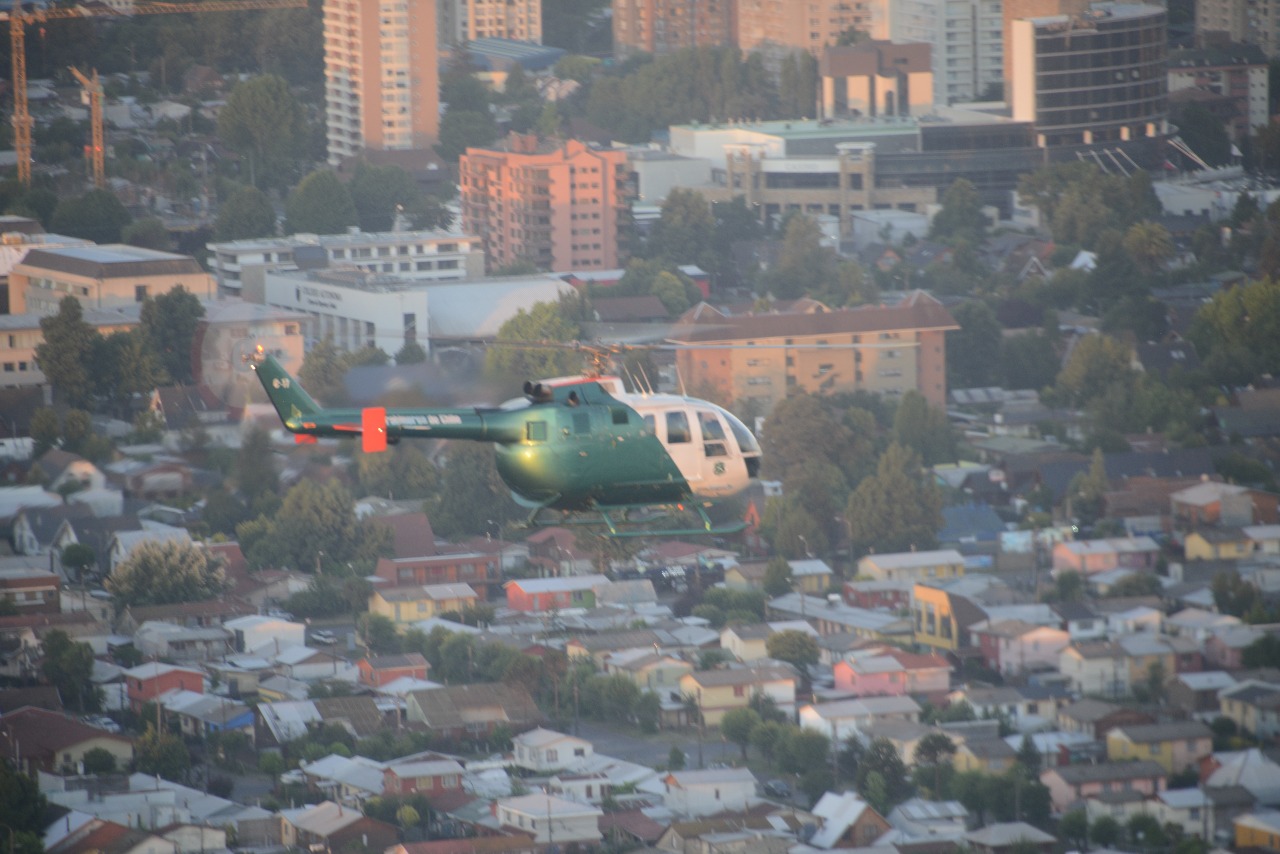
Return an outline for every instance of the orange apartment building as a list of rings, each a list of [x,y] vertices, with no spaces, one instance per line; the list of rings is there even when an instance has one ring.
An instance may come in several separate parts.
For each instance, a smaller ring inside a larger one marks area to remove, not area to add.
[[[532,135],[512,134],[500,149],[468,148],[459,163],[459,189],[464,232],[481,236],[491,269],[523,261],[533,262],[539,269],[557,272],[590,269],[612,269],[622,266],[618,237],[620,213],[629,198],[627,159],[623,151],[592,148],[577,140],[543,141]]]
[[[868,33],[875,32],[874,10],[880,6],[873,0],[612,0],[614,52],[622,57],[640,53],[661,54],[682,48],[733,45],[745,52],[761,51],[774,58],[791,50],[805,50],[817,57],[825,45],[836,43],[840,35],[852,26]]]
[[[794,389],[824,395],[862,390],[892,396],[918,390],[933,406],[943,408],[946,400],[945,332],[960,328],[947,310],[936,300],[918,291],[898,304],[811,314],[771,314],[728,317],[709,327],[678,331],[672,340],[684,344],[706,343],[711,348],[678,350],[676,359],[680,374],[691,387],[711,386],[719,396],[736,401],[750,400],[764,414]],[[715,349],[737,344],[738,349]]]
[[[326,123],[329,163],[334,165],[365,150],[403,150],[427,148],[437,141],[439,116],[439,86],[437,66],[437,14],[435,0],[323,0]]]
[[[615,54],[623,58],[639,53],[661,54],[689,47],[714,47],[732,44],[732,17],[735,0],[612,0],[612,23]]]
[[[842,33],[854,26],[865,34],[874,32],[873,10],[882,5],[869,0],[734,0],[734,36],[736,47],[745,52],[762,52],[768,55],[803,49],[816,57],[820,55],[824,46],[836,44]]]

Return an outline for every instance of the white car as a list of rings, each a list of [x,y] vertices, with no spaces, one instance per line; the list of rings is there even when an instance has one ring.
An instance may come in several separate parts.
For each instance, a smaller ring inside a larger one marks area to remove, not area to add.
[[[337,642],[337,637],[332,632],[325,630],[312,632],[312,639],[316,642],[321,644],[330,645]]]

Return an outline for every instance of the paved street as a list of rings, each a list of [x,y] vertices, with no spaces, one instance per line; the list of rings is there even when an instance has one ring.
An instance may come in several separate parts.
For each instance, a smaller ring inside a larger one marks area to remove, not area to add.
[[[579,723],[578,735],[592,742],[597,752],[645,765],[665,765],[672,745],[679,746],[686,754],[686,768],[696,768],[698,751],[696,734],[691,730],[666,730],[650,735],[642,734],[632,728],[623,730],[605,723],[584,720]],[[717,733],[711,731],[703,743],[703,754],[706,765],[723,762],[740,761],[741,753],[737,745],[722,741]],[[572,732],[571,724],[566,730]]]

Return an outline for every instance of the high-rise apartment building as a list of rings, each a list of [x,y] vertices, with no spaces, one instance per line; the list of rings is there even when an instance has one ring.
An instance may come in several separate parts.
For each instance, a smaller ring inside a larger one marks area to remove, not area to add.
[[[733,0],[612,0],[613,41],[615,54],[622,58],[639,53],[662,54],[689,47],[717,47],[734,43],[732,28]]]
[[[1167,133],[1167,11],[1162,7],[1145,4],[1096,2],[1081,14],[1063,14],[1012,21],[1010,99],[1014,121],[1034,121],[1040,146],[1051,147],[1119,143],[1160,137]]]
[[[541,44],[542,38],[541,20],[542,16],[541,0],[437,0],[439,44],[451,46],[483,38],[502,38]]]
[[[329,162],[336,165],[344,158],[368,150],[404,150],[430,147],[438,137],[439,103],[436,37],[436,5],[434,0],[324,0],[324,20],[326,120]]]
[[[871,35],[881,24],[874,18],[882,7],[871,0],[733,0],[734,6],[732,14],[735,45],[745,52],[761,52],[771,57],[797,50],[805,50],[817,58],[824,46],[836,44],[841,35],[853,27]]]
[[[1197,0],[1195,7],[1196,16],[1195,29],[1197,34],[1224,33],[1230,41],[1258,45],[1267,56],[1275,56],[1280,50],[1280,7],[1275,0]]]
[[[906,43],[925,43],[931,45],[934,77],[933,102],[943,105],[980,100],[991,94],[990,88],[1003,82],[1004,37],[1002,33],[1004,0],[874,0],[877,10],[872,17],[878,26],[870,32],[874,38]]]
[[[627,202],[629,173],[624,151],[592,148],[577,140],[543,142],[530,135],[512,134],[503,145],[489,149],[469,148],[459,161],[459,189],[464,233],[481,235],[491,268],[529,261],[540,269],[560,272],[573,270],[612,269],[621,265],[618,235],[621,212]]]

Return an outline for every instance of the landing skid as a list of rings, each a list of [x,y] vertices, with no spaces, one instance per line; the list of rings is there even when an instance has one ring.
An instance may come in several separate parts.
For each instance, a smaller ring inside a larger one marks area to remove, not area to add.
[[[737,534],[746,528],[746,522],[738,522],[727,525],[717,526],[708,516],[701,504],[683,505],[640,505],[603,506],[589,511],[573,512],[561,511],[560,517],[553,519],[543,519],[541,514],[549,508],[545,505],[535,508],[526,521],[525,527],[570,526],[604,526],[607,532],[602,535],[613,538],[679,536],[719,536]],[[702,527],[664,528],[642,527],[648,523],[666,518],[687,507],[694,509],[702,523]],[[647,518],[634,518],[632,514],[639,511],[651,511]]]

